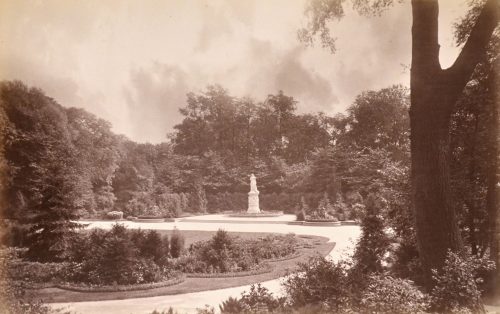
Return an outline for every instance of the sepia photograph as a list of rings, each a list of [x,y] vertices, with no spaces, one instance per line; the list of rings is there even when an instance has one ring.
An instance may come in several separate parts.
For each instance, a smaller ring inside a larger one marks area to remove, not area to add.
[[[500,0],[0,0],[0,314],[302,314],[357,313],[500,314]]]

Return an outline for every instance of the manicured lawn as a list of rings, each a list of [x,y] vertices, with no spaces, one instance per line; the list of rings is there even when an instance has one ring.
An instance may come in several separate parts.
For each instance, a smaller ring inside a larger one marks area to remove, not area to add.
[[[67,302],[94,301],[158,296],[165,295],[178,294],[226,288],[256,283],[278,278],[293,270],[298,262],[303,262],[309,259],[309,257],[319,254],[325,256],[332,250],[335,244],[327,242],[327,238],[315,236],[297,236],[304,239],[309,243],[309,247],[304,247],[299,249],[301,255],[292,259],[270,263],[273,267],[271,272],[262,274],[240,277],[218,278],[188,278],[183,282],[174,286],[145,290],[121,292],[78,292],[65,290],[57,288],[48,288],[33,290],[28,290],[28,295],[36,299],[41,299],[45,302]],[[185,238],[186,249],[191,244],[195,242],[210,239],[215,233],[215,231],[185,231],[181,231]],[[253,239],[266,236],[272,233],[261,233],[231,232],[230,235],[235,235],[245,239]],[[159,234],[172,234],[171,230],[159,230]]]

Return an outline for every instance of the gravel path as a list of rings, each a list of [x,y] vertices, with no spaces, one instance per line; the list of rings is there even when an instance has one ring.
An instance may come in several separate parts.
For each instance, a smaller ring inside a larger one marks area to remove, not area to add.
[[[180,230],[190,230],[213,231],[221,229],[232,232],[254,232],[293,233],[301,235],[314,235],[327,237],[331,241],[336,242],[335,249],[328,255],[334,260],[338,260],[342,255],[351,253],[360,232],[359,226],[339,226],[335,227],[288,225],[289,217],[283,217],[283,224],[276,224],[277,220],[273,218],[273,223],[242,223],[231,218],[226,218],[220,215],[196,216],[188,220],[169,223],[137,223],[127,221],[123,223],[129,228],[135,228],[165,230],[170,230],[176,227]],[[196,308],[202,308],[207,304],[214,307],[218,310],[218,305],[229,297],[238,297],[244,290],[249,291],[249,285],[222,289],[175,295],[119,300],[66,303],[54,303],[50,305],[54,308],[63,308],[77,314],[96,314],[100,313],[119,314],[129,314],[150,313],[155,310],[163,311],[173,306],[180,314],[189,313],[196,313]],[[280,279],[276,279],[261,283],[275,294],[281,294]],[[110,228],[113,222],[89,222],[89,227]],[[213,222],[223,219],[228,222]],[[200,222],[206,220],[208,222]]]

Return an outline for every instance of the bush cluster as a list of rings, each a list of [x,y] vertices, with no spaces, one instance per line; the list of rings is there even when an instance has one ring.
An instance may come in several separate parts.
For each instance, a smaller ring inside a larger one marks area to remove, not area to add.
[[[19,260],[18,256],[20,252],[18,249],[6,248],[0,248],[0,313],[8,313],[15,314],[19,313],[36,314],[49,314],[53,313],[66,314],[70,313],[59,310],[53,310],[48,306],[38,300],[34,300],[26,296],[25,283],[20,281],[27,276],[22,272],[28,268],[28,263],[21,268],[17,267]],[[48,268],[49,275],[41,274],[47,270],[42,267],[45,264],[37,263],[37,270],[41,273],[36,273],[31,269],[29,275],[36,276],[39,280],[43,280],[41,277],[45,276],[50,277],[54,276],[56,271],[52,264]]]
[[[124,209],[127,216],[150,216],[168,218],[175,218],[180,217],[181,214],[186,211],[190,211],[192,200],[195,196],[194,194],[182,193],[171,193],[163,191],[159,191],[158,193],[147,194],[149,193],[138,194],[127,203]]]
[[[284,307],[284,298],[275,298],[272,293],[269,292],[267,288],[261,286],[261,284],[256,285],[252,285],[249,292],[244,291],[241,295],[240,299],[230,297],[230,298],[222,303],[219,307],[222,314],[256,313],[267,313],[277,311]]]
[[[106,218],[112,220],[119,220],[123,219],[123,212],[119,211],[111,211],[106,214]]]
[[[176,261],[176,267],[184,272],[193,273],[223,273],[247,271],[257,269],[262,260],[284,257],[295,253],[297,248],[297,240],[294,235],[276,236],[267,236],[257,240],[245,240],[229,235],[225,230],[220,230],[208,241],[202,241],[192,244],[189,249],[188,254]]]
[[[265,302],[248,302],[248,295],[243,294],[241,298],[230,298],[222,303],[220,307],[222,313],[258,313],[262,312],[285,313],[437,313],[485,313],[480,298],[481,294],[477,286],[479,274],[492,267],[491,262],[487,263],[471,258],[465,258],[458,254],[449,252],[443,270],[434,274],[436,285],[429,295],[412,281],[391,276],[389,272],[364,274],[354,267],[352,261],[344,261],[334,262],[320,256],[313,257],[306,263],[299,264],[298,271],[286,277],[282,283],[285,293],[284,298],[275,298],[265,290],[253,287],[250,295],[261,295]]]
[[[76,238],[70,250],[68,259],[71,263],[68,272],[68,281],[96,285],[105,285],[118,284],[123,285],[156,282],[170,278],[173,275],[168,261],[170,244],[166,236],[162,238],[156,231],[128,230],[122,225],[115,224],[111,230],[107,231],[96,229],[87,234],[83,233]]]
[[[442,312],[482,313],[484,310],[481,300],[481,292],[478,285],[483,279],[479,275],[494,268],[494,263],[488,260],[469,257],[463,257],[456,253],[449,251],[444,266],[440,272],[433,270],[433,278],[436,284],[431,292],[431,303],[433,311]]]
[[[429,300],[428,296],[417,288],[412,281],[389,276],[373,275],[368,280],[368,284],[362,295],[360,307],[369,313],[424,313],[428,308],[429,304]]]
[[[9,276],[12,280],[21,281],[28,284],[41,284],[51,282],[59,282],[64,280],[68,267],[68,263],[46,263],[22,261],[18,259],[14,259],[10,261],[8,270]]]

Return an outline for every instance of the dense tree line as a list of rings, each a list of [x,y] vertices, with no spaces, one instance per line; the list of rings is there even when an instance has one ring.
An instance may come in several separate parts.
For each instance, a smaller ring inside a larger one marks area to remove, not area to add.
[[[0,86],[1,115],[4,157],[2,169],[5,173],[3,217],[15,219],[32,228],[28,233],[37,238],[42,230],[50,234],[41,238],[62,242],[56,245],[41,243],[34,256],[48,246],[60,253],[64,250],[64,238],[60,233],[57,223],[83,217],[100,217],[110,210],[119,210],[128,215],[177,216],[183,211],[197,212],[246,209],[247,176],[253,172],[258,177],[264,208],[294,212],[300,207],[300,195],[309,196],[305,199],[315,207],[326,192],[332,202],[348,198],[352,204],[361,203],[381,170],[391,162],[403,164],[407,154],[407,90],[399,86],[361,94],[350,108],[347,114],[331,117],[324,114],[299,114],[296,109],[296,101],[282,92],[268,96],[264,102],[257,103],[250,99],[233,97],[220,86],[209,86],[205,92],[188,94],[186,106],[180,109],[185,117],[170,136],[171,141],[155,145],[135,143],[123,136],[114,134],[109,123],[81,109],[63,107],[38,89],[28,87],[20,82],[3,82]]]

